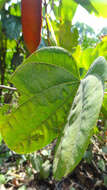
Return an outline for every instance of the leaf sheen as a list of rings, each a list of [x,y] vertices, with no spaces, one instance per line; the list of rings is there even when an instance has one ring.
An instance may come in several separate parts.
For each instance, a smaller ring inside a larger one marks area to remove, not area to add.
[[[58,142],[54,161],[53,170],[55,178],[59,180],[64,176],[65,176],[75,168],[82,158],[87,147],[89,143],[90,138],[92,135],[94,125],[95,126],[100,110],[103,99],[103,86],[100,80],[96,77],[92,75],[90,75],[86,77],[86,78],[82,80],[73,103],[68,119],[67,123],[62,134],[62,136]]]

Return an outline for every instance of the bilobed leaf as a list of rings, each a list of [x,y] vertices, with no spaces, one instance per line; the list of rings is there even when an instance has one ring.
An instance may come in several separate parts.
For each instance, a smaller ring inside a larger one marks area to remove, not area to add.
[[[60,179],[64,176],[65,176],[75,168],[82,158],[87,147],[89,143],[90,138],[92,135],[93,129],[96,123],[100,110],[103,99],[103,87],[102,83],[100,79],[92,75],[88,75],[85,79],[82,80],[74,100],[68,119],[68,121],[65,127],[61,137],[58,143],[57,147],[54,161],[53,170],[55,178],[59,180]]]
[[[69,52],[63,48],[59,47],[44,47],[46,48],[41,48],[41,49],[35,52],[25,60],[24,64],[29,63],[46,63],[59,66],[64,68],[68,71],[75,77],[78,79],[79,79],[79,73],[76,62],[75,60]]]
[[[20,96],[17,108],[12,111],[6,116],[6,121],[1,122],[0,127],[2,134],[4,140],[9,147],[16,152],[21,153],[27,153],[32,152],[41,148],[50,143],[53,139],[57,137],[62,129],[66,122],[67,115],[72,103],[80,81],[69,72],[63,68],[57,66],[51,65],[44,63],[27,63],[20,66],[12,76],[11,81],[19,91]]]

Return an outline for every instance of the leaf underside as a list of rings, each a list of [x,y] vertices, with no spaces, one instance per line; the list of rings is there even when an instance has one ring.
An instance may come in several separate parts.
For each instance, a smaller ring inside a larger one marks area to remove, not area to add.
[[[65,176],[75,168],[82,158],[85,151],[89,143],[90,138],[92,135],[94,125],[95,126],[100,110],[103,99],[103,87],[102,83],[100,79],[92,75],[90,75],[81,81],[81,82],[80,86],[74,99],[74,100],[68,119],[66,126],[63,132],[62,136],[58,142],[54,161],[53,170],[55,178],[59,180],[60,179],[64,176]]]

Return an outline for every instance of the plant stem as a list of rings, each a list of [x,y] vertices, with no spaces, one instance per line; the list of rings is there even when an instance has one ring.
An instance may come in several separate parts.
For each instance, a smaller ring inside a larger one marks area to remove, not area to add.
[[[5,89],[13,91],[17,91],[17,89],[13,87],[2,85],[0,85],[0,89]]]
[[[1,40],[1,44],[0,53],[1,51],[0,58],[0,73],[1,77],[0,75],[1,85],[5,84],[4,83],[5,77],[6,65],[6,61],[5,60],[6,56],[7,44],[7,40],[3,33],[1,33],[0,42]],[[2,91],[2,87],[0,90],[0,103],[1,101]]]
[[[45,13],[46,26],[47,30],[47,36],[48,46],[50,46],[50,42],[49,37],[50,39],[49,30],[49,29],[47,21],[47,5],[46,0],[44,0]]]

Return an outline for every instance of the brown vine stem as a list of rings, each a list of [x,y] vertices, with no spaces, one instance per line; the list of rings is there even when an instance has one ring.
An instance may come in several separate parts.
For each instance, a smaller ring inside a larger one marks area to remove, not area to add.
[[[2,85],[0,85],[0,89],[5,89],[13,91],[17,91],[17,89],[13,87]]]

